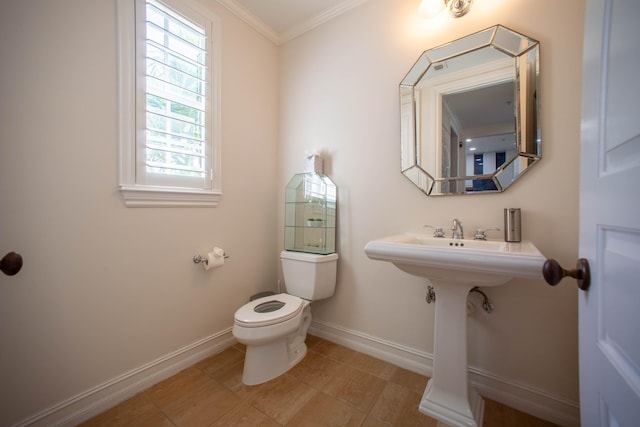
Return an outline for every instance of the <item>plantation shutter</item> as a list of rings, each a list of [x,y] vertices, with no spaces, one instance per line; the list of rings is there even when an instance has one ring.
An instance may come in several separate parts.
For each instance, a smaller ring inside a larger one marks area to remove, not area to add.
[[[207,53],[207,26],[199,24],[191,18],[178,13],[163,2],[152,0],[143,0],[138,3],[138,16],[143,18],[143,25],[137,25],[144,33],[144,49],[139,50],[145,54],[138,56],[139,66],[138,83],[144,85],[144,90],[139,92],[137,109],[139,124],[137,158],[138,182],[148,185],[158,185],[205,189],[211,188],[211,151],[207,129],[209,113],[209,59]]]

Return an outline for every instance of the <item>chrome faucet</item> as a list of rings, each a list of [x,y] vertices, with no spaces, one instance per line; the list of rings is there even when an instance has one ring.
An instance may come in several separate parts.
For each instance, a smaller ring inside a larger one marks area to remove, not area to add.
[[[462,223],[457,219],[453,219],[451,227],[452,231],[453,231],[452,236],[453,239],[464,239]]]

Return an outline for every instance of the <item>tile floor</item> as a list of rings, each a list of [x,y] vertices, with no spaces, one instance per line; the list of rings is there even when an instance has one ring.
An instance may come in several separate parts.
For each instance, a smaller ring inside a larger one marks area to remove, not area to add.
[[[308,353],[300,363],[286,374],[266,383],[255,386],[245,386],[241,381],[245,347],[238,344],[195,365],[155,385],[113,408],[85,422],[82,426],[146,426],[151,427],[174,426],[238,426],[356,426],[371,427],[394,426],[418,426],[445,427],[442,423],[418,412],[418,406],[428,378],[320,338],[307,336]],[[485,399],[484,427],[548,427],[552,424],[489,400]]]

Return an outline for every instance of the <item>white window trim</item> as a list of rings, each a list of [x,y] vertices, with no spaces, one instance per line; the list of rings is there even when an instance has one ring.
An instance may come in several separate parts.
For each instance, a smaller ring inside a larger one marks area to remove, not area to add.
[[[211,129],[212,186],[210,190],[187,189],[183,188],[145,185],[136,184],[136,69],[135,65],[136,53],[135,10],[135,0],[117,0],[118,38],[118,79],[119,159],[119,189],[127,207],[216,207],[222,195],[221,175],[221,130],[220,91],[221,31],[219,18],[200,6],[186,0],[180,1],[205,16],[213,23],[212,27],[210,46],[212,64],[211,77],[211,102],[212,110],[209,116],[211,120]]]

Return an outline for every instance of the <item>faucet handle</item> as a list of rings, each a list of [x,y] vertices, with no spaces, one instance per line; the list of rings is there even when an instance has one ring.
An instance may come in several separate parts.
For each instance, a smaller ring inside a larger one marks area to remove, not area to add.
[[[424,225],[425,228],[434,228],[433,237],[440,238],[445,237],[445,233],[444,232],[443,227],[437,227],[430,225]]]
[[[492,227],[494,228],[483,229],[485,228],[478,228],[475,233],[474,239],[477,240],[485,240],[487,239],[486,232],[491,231],[500,231],[500,228],[496,227]]]

